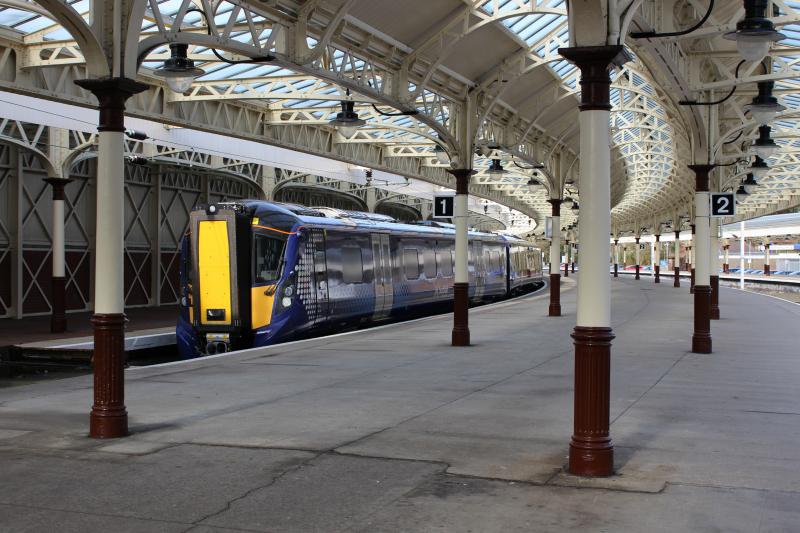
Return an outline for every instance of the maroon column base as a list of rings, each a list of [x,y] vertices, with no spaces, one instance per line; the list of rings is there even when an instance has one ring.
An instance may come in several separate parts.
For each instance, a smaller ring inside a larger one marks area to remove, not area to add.
[[[564,277],[569,277],[569,263],[565,263],[564,266]]]
[[[640,265],[636,264],[638,265],[635,265],[635,280],[640,280]]]
[[[575,262],[572,262],[571,265],[571,272],[574,273],[575,271]]]
[[[124,314],[94,314],[91,320],[94,328],[94,352],[92,361],[94,369],[94,403],[90,416],[90,427],[89,436],[93,438],[115,438],[128,436],[128,425],[127,412],[124,403],[124,367],[125,363],[124,340],[124,327],[126,319]]]
[[[470,334],[468,326],[468,293],[469,283],[454,283],[454,324],[452,332],[452,346],[470,346]]]
[[[616,262],[614,265],[614,277],[618,277],[618,265]]]
[[[673,286],[677,288],[678,287],[680,287],[680,270],[678,267],[674,268],[674,277]]]
[[[769,276],[771,275],[770,270],[770,265],[764,265],[764,275]]]
[[[50,329],[52,333],[60,333],[66,331],[66,316],[65,312],[66,288],[66,281],[64,277],[52,277],[51,296],[52,311]]]
[[[654,268],[654,282],[656,283],[660,283],[660,265],[655,265]]]
[[[719,297],[719,276],[713,275],[710,278],[711,293],[710,312],[710,318],[713,320],[720,320]]]
[[[550,297],[549,312],[548,316],[555,317],[561,317],[560,290],[560,274],[550,274]]]
[[[729,264],[725,263],[727,264],[723,264],[723,273],[728,273],[730,272],[729,268]]]
[[[694,295],[695,289],[695,268],[691,268],[690,277],[690,293]]]
[[[710,327],[711,297],[711,287],[696,285],[694,288],[694,331],[692,339],[692,352],[707,354],[712,352],[712,343]]]
[[[611,341],[614,337],[611,328],[575,326],[572,336],[574,340],[575,353],[574,429],[569,448],[569,472],[574,475],[585,476],[608,476],[613,474],[613,444],[609,434],[610,382],[610,353]]]

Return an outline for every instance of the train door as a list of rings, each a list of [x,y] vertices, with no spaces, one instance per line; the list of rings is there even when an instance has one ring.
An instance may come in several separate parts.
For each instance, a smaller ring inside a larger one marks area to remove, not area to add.
[[[372,241],[374,268],[375,292],[375,300],[374,319],[379,319],[388,317],[392,308],[393,302],[392,265],[389,240],[389,235],[385,234],[372,234]]]
[[[312,257],[313,267],[313,286],[312,290],[315,298],[316,316],[315,322],[324,322],[328,318],[330,310],[326,252],[325,243],[325,230],[315,229],[312,231],[313,253]]]

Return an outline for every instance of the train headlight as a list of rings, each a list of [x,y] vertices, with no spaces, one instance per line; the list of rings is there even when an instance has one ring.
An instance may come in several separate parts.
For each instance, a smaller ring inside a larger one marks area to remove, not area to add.
[[[283,297],[281,301],[281,303],[284,308],[288,308],[291,306],[292,302],[292,301],[290,297]]]
[[[284,290],[284,295],[290,297],[294,294],[294,287],[290,285],[291,286],[287,286]]]

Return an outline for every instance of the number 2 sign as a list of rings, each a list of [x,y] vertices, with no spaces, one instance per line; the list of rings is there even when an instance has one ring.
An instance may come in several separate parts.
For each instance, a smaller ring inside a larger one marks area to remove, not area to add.
[[[711,193],[710,197],[711,207],[711,217],[726,217],[735,215],[735,195],[732,193]]]

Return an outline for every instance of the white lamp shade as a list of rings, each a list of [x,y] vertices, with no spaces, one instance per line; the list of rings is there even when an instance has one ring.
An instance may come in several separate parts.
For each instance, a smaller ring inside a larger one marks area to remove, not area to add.
[[[772,122],[777,114],[777,111],[760,111],[752,109],[751,108],[750,113],[754,121],[758,124],[762,125],[766,125]]]
[[[769,167],[765,167],[761,168],[757,167],[751,167],[750,171],[753,173],[754,177],[758,180],[766,176],[769,172]]]
[[[344,137],[348,139],[352,138],[355,134],[358,126],[349,126],[341,125],[337,127],[340,134]]]
[[[736,43],[738,51],[742,58],[748,61],[755,62],[760,62],[768,54],[772,38],[768,35],[753,35],[739,34],[736,39]]]
[[[189,90],[194,80],[194,76],[188,75],[190,76],[169,76],[165,78],[167,83],[171,90],[177,93],[184,93]]]
[[[758,156],[762,159],[766,160],[774,154],[778,147],[774,145],[757,145],[753,144],[753,150],[757,156]]]

